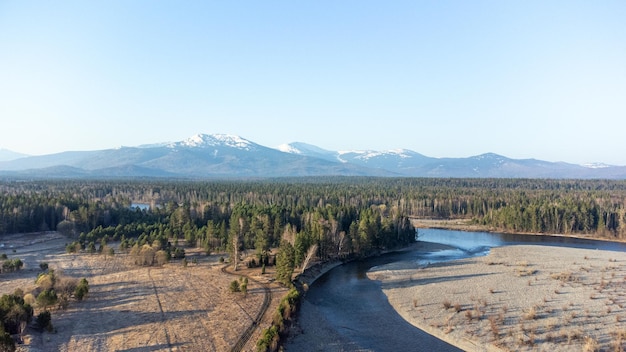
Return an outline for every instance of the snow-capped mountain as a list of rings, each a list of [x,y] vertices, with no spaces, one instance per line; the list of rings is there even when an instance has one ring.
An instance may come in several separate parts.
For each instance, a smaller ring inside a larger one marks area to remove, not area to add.
[[[437,158],[429,157],[407,149],[400,149],[383,151],[361,150],[333,152],[303,143],[282,144],[280,149],[286,152],[333,160],[348,164],[353,164],[373,169],[386,170],[402,176],[433,177],[496,177],[525,178],[622,178],[626,177],[626,167],[609,166],[601,172],[598,167],[592,168],[573,164],[548,162],[534,159],[512,159],[493,153],[488,153],[466,158]]]
[[[257,147],[257,144],[236,135],[222,134],[214,134],[210,135],[206,134],[197,134],[180,142],[172,143],[167,146],[173,148],[187,147],[188,148],[200,148],[223,147],[229,147],[237,149],[249,151]]]
[[[19,177],[173,177],[196,178],[333,176],[391,176],[414,177],[479,177],[572,178],[626,178],[626,167],[602,165],[588,166],[548,162],[532,159],[520,160],[489,153],[467,158],[432,158],[410,150],[402,149],[383,151],[331,151],[312,145],[298,142],[282,145],[276,149],[263,146],[236,135],[218,134],[199,134],[181,141],[93,151],[66,152],[48,155],[24,157],[8,161],[0,161],[0,175]]]
[[[24,158],[7,162],[0,162],[0,174],[9,175],[40,175],[46,177],[60,177],[66,173],[66,177],[112,177],[131,176],[203,178],[220,177],[270,177],[330,175],[392,176],[390,171],[374,171],[354,165],[346,165],[308,156],[285,153],[275,149],[263,146],[237,136],[221,134],[198,134],[182,141],[170,143],[160,143],[135,147],[125,147],[95,151],[75,152],[67,152]]]

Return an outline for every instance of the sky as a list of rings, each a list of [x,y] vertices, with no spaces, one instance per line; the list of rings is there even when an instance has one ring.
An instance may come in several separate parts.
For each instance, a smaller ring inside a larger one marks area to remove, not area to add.
[[[58,1],[0,0],[0,147],[35,156],[70,150],[92,150],[182,140],[199,133],[231,133],[269,147],[299,141],[331,150],[383,150],[405,148],[433,157],[466,157],[491,152],[509,157],[578,163],[599,162],[626,166],[626,1],[531,0],[527,1],[368,1],[161,1],[157,0]]]

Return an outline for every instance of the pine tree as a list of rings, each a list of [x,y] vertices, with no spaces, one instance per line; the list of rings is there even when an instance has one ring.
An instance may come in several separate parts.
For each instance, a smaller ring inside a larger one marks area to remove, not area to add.
[[[295,251],[292,245],[288,241],[283,240],[280,245],[276,259],[276,279],[283,284],[288,285],[291,283],[291,278],[294,270],[295,262]]]

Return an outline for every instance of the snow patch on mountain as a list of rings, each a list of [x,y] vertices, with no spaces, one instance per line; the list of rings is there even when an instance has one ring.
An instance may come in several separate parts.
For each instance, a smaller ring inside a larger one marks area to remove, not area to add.
[[[301,155],[312,156],[322,156],[327,158],[334,156],[336,152],[323,149],[314,145],[309,144],[301,142],[293,142],[288,144],[283,144],[277,147],[278,150],[288,153]]]
[[[254,143],[239,136],[227,134],[198,134],[179,142],[171,143],[167,146],[171,148],[183,147],[190,148],[202,148],[223,146],[243,150],[249,151],[253,149]]]
[[[607,164],[601,163],[588,163],[581,165],[581,166],[592,169],[600,169],[609,168],[613,166]]]
[[[369,150],[363,151],[359,151],[355,150],[351,151],[338,151],[339,159],[342,160],[341,157],[348,154],[358,154],[353,158],[367,161],[373,158],[390,156],[393,157],[408,158],[412,157],[411,152],[405,149],[394,149],[396,150],[378,151]]]
[[[276,149],[283,152],[293,154],[302,154],[303,152],[299,149],[291,144],[280,144]]]

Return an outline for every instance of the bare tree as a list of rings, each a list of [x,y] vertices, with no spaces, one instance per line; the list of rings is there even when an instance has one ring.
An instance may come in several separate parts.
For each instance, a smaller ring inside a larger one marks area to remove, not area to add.
[[[234,267],[234,271],[238,271],[239,252],[240,238],[241,238],[244,225],[244,220],[243,218],[239,218],[239,230],[238,234],[233,236],[233,253]]]
[[[293,226],[287,224],[283,233],[282,238],[284,240],[291,244],[293,247],[295,244],[296,231],[295,226]]]
[[[311,259],[315,256],[317,252],[318,246],[317,244],[314,244],[309,247],[309,248],[306,256],[302,266],[302,271],[306,270],[309,263]]]
[[[238,269],[238,262],[239,250],[238,252],[239,244],[239,238],[238,236],[234,236],[233,239],[233,257],[234,271],[237,271]]]
[[[346,235],[345,231],[341,231],[339,234],[338,252],[336,253],[340,256],[342,254],[346,240]]]

